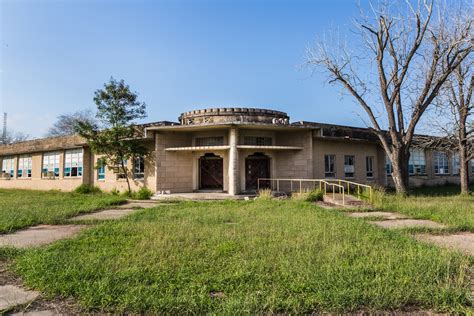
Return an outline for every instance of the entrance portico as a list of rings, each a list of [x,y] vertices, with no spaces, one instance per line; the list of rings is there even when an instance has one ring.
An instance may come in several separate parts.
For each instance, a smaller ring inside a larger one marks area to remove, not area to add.
[[[180,118],[181,125],[152,127],[147,130],[154,132],[157,145],[156,151],[157,159],[157,191],[173,193],[195,192],[200,190],[220,192],[224,191],[231,195],[237,195],[243,192],[251,192],[256,190],[258,178],[278,176],[277,169],[278,162],[283,166],[292,166],[290,161],[295,155],[295,161],[299,161],[298,156],[305,148],[303,142],[311,143],[311,135],[305,130],[288,124],[288,118],[285,113],[276,111],[252,109],[238,109],[210,109],[183,113]],[[291,172],[296,172],[300,167],[295,166]]]

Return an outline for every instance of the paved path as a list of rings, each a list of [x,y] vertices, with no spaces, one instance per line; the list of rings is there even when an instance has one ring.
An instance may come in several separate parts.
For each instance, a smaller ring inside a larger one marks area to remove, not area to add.
[[[0,235],[0,247],[7,247],[26,248],[45,245],[53,242],[59,240],[72,237],[76,235],[88,225],[74,225],[40,225],[27,228],[11,234]],[[155,207],[161,205],[165,205],[165,203],[161,203],[142,201],[129,201],[128,203],[114,207],[114,208],[77,216],[69,220],[101,220],[118,219],[128,215],[140,209]],[[0,316],[4,310],[9,310],[21,305],[24,305],[33,301],[39,296],[38,292],[25,290],[15,285],[0,285]],[[40,315],[44,316],[56,314],[50,310],[35,310],[27,313],[21,312],[13,315]]]
[[[137,211],[137,209],[120,208],[118,209],[113,209],[101,211],[93,213],[76,216],[69,219],[70,221],[83,220],[102,220],[119,219]]]
[[[346,214],[350,217],[359,218],[381,217],[385,220],[372,221],[370,222],[376,225],[388,229],[394,229],[414,227],[441,228],[446,228],[447,226],[433,221],[427,220],[411,219],[406,217],[405,215],[393,212],[354,212]],[[420,234],[416,234],[415,238],[421,241],[431,243],[435,245],[460,251],[469,255],[474,255],[474,233],[466,232],[460,233],[435,235],[427,233]]]
[[[377,217],[381,217],[387,220],[398,219],[403,219],[407,217],[403,215],[398,213],[388,212],[375,211],[373,212],[353,212],[348,214],[349,217],[360,218]]]
[[[34,291],[28,291],[16,286],[12,285],[4,285],[0,287],[0,312],[4,310],[8,310],[18,305],[23,305],[28,303],[36,299],[39,295],[39,293]]]
[[[416,238],[422,241],[433,243],[440,246],[452,249],[459,250],[469,255],[474,255],[474,233],[464,232],[448,235],[442,235],[420,234],[416,235]]]
[[[14,234],[0,235],[0,247],[10,247],[25,248],[44,245],[62,239],[71,237],[77,234],[87,226],[84,225],[39,225],[15,232]]]
[[[389,229],[407,228],[416,227],[439,228],[444,228],[447,226],[428,220],[406,219],[389,219],[391,220],[373,221],[372,222],[372,223],[378,226]]]

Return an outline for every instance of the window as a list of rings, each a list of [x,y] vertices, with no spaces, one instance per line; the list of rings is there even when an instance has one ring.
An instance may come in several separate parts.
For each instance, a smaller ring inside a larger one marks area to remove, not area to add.
[[[83,154],[82,149],[76,149],[72,150],[69,150],[65,152],[64,176],[65,177],[78,177],[82,176],[83,168]]]
[[[458,153],[454,153],[452,156],[452,169],[453,175],[459,175],[460,173],[460,158]]]
[[[128,170],[128,160],[124,159],[126,160],[119,161],[117,162],[116,167],[118,171],[117,175],[117,179],[126,179],[127,177],[127,176],[123,171],[122,166],[122,162],[124,167],[125,165],[126,170]]]
[[[327,178],[331,178],[335,177],[335,155],[325,155],[324,160],[325,158],[325,177]]]
[[[348,178],[353,178],[355,173],[355,156],[349,155],[351,156],[344,156],[344,169],[345,177]]]
[[[435,174],[448,174],[449,172],[448,157],[446,153],[444,152],[434,152],[433,157],[433,162]]]
[[[248,136],[244,137],[244,145],[263,146],[272,146],[272,138],[270,137],[255,137]]]
[[[366,174],[367,178],[373,178],[374,176],[373,166],[374,162],[374,157],[372,156],[367,156],[366,159]]]
[[[145,161],[143,157],[139,157],[134,159],[133,174],[134,179],[144,179],[144,175]]]
[[[220,146],[224,145],[224,137],[220,136],[221,137],[199,137],[195,139],[195,146]]]
[[[43,156],[43,167],[42,169],[43,177],[48,177],[54,174],[55,177],[59,177],[60,159],[60,153],[58,152],[51,152],[49,153],[44,153]]]
[[[14,176],[14,158],[12,157],[4,157],[2,163],[2,173],[10,174],[9,175],[12,179]]]
[[[423,150],[410,150],[409,166],[408,167],[410,176],[411,175],[415,175],[426,174],[426,167],[425,154]]]
[[[18,166],[17,177],[20,178],[31,178],[32,166],[32,157],[28,155],[22,155],[21,157],[20,155],[18,162]]]
[[[106,168],[104,163],[103,163],[99,165],[97,169],[97,176],[98,180],[105,180],[105,170]]]
[[[390,176],[392,174],[393,170],[392,164],[390,159],[386,154],[386,174]]]

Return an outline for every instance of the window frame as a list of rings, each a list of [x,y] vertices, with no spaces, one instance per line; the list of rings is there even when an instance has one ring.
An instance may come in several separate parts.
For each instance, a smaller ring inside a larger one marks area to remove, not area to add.
[[[433,166],[434,174],[437,175],[449,175],[449,163],[448,154],[445,152],[438,151],[434,151],[433,154]],[[439,172],[441,168],[440,167],[440,162],[442,163],[443,171],[445,172],[441,173]],[[442,159],[440,160],[440,158],[444,158]]]
[[[426,175],[426,154],[424,150],[418,149],[413,149],[415,150],[410,150],[410,156],[408,164],[408,169],[410,177],[411,176],[422,175]]]
[[[20,179],[28,179],[32,177],[32,156],[27,154],[25,154],[19,156],[17,162],[17,178]]]
[[[3,157],[2,158],[2,162],[1,169],[2,173],[6,173],[10,175],[10,178],[15,178],[15,157],[13,156],[5,156]],[[6,167],[7,166],[6,161],[10,162],[8,164],[8,166],[12,169],[7,170]]]
[[[324,157],[324,174],[325,178],[335,178],[336,176],[336,155],[332,154],[325,154]],[[331,159],[332,157],[332,171],[327,169],[326,167],[330,166],[331,161],[329,161],[329,165],[325,164],[327,163],[326,159],[328,158]]]
[[[366,156],[366,177],[369,179],[373,179],[375,175],[374,170],[374,165],[375,157],[373,156]],[[369,166],[369,164],[370,165],[370,169]],[[370,160],[370,164],[369,163]]]
[[[347,178],[351,179],[355,178],[356,173],[355,170],[355,155],[344,155],[344,177]],[[353,168],[353,172],[346,172],[346,166],[352,166]],[[347,164],[347,159],[351,159],[352,160],[352,164]]]
[[[83,149],[81,148],[79,149],[74,149],[66,150],[64,153],[63,176],[65,178],[80,178],[82,177],[84,172],[83,169]],[[77,163],[77,166],[73,166],[74,163]],[[74,173],[74,169],[76,169],[75,175],[73,175]],[[70,159],[68,159],[68,155],[70,155]],[[73,158],[77,158],[77,161],[73,161],[76,160]],[[69,168],[71,170],[66,170]]]
[[[145,176],[145,158],[142,156],[138,157],[135,157],[133,160],[133,179],[136,180],[144,180]],[[138,163],[138,173],[137,170],[137,161]]]
[[[59,177],[60,175],[60,168],[61,152],[57,151],[52,151],[54,152],[47,152],[43,153],[42,162],[42,177],[46,179],[45,173],[53,172],[55,177]]]
[[[459,153],[454,153],[451,155],[452,175],[457,176],[461,175],[460,174],[460,167],[461,169],[460,161],[460,157]]]

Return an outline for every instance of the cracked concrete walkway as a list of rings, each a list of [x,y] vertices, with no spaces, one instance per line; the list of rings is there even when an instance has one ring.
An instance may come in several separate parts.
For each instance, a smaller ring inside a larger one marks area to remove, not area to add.
[[[36,299],[39,295],[39,293],[34,291],[28,291],[16,286],[12,285],[4,285],[0,287],[0,312],[5,310],[9,310],[18,305],[23,305],[28,303]]]
[[[25,248],[44,245],[59,240],[71,237],[77,234],[87,226],[85,225],[38,225],[10,234],[0,235],[0,247],[8,247]]]
[[[447,226],[430,220],[412,219],[402,214],[391,212],[383,212],[376,211],[372,212],[357,212],[347,213],[348,217],[359,218],[365,218],[380,217],[384,220],[372,221],[369,222],[381,227],[388,229],[396,229],[414,227],[439,228],[446,228]],[[413,236],[418,240],[436,245],[442,247],[463,252],[463,253],[474,256],[474,233],[466,232],[459,232],[461,233],[447,234],[441,234],[437,235],[428,233],[416,234]]]
[[[469,255],[474,255],[474,233],[466,232],[447,235],[418,234],[414,237],[419,240],[431,243],[443,247],[461,251]]]

